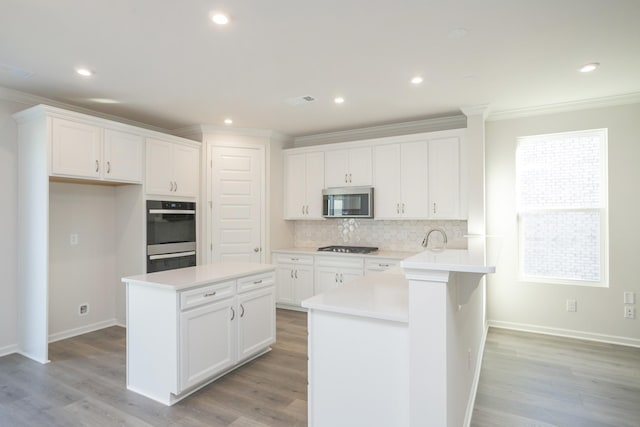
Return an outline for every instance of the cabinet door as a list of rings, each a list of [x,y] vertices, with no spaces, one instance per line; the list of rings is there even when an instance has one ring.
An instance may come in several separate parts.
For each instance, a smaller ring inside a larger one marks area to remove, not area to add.
[[[362,148],[350,149],[348,159],[348,186],[370,186],[372,183],[372,147],[364,147]]]
[[[363,270],[361,269],[342,269],[339,273],[339,284],[340,286],[348,284],[350,282],[356,278],[364,276],[363,275]]]
[[[299,265],[295,267],[294,275],[295,281],[295,304],[300,305],[302,301],[313,296],[314,294],[314,286],[313,267],[308,266]]]
[[[285,169],[285,204],[284,208],[285,212],[285,219],[301,219],[305,217],[306,201],[306,154],[287,154],[284,161]]]
[[[392,144],[390,145],[375,146],[374,165],[374,183],[375,187],[374,194],[374,214],[377,219],[397,219],[400,215],[401,201],[400,170],[400,144]]]
[[[328,188],[349,186],[348,177],[348,150],[330,150],[325,152],[325,163],[324,167],[325,173],[325,187]]]
[[[142,183],[143,153],[143,138],[138,135],[107,129],[104,130],[103,159],[104,163],[103,168],[103,176],[106,180],[123,182]]]
[[[421,142],[413,142],[401,144],[401,189],[402,199],[400,211],[403,218],[418,219],[428,219],[428,199],[429,189],[428,184],[429,180],[428,145],[426,141]]]
[[[294,279],[295,266],[291,265],[279,265],[276,269],[277,285],[276,283],[277,291],[277,302],[280,303],[292,305],[296,304],[295,297],[295,277]]]
[[[316,295],[326,292],[339,286],[339,272],[337,268],[331,267],[315,267],[315,276],[314,291]]]
[[[199,193],[199,168],[200,160],[199,151],[196,147],[191,147],[178,144],[173,144],[173,167],[174,195],[189,197],[197,197]]]
[[[325,182],[325,156],[321,151],[316,153],[310,153],[306,154],[306,186],[305,190],[306,206],[305,215],[306,219],[322,219],[322,192]]]
[[[234,317],[238,317],[234,307],[235,298],[229,298],[217,303],[208,304],[185,312],[180,313],[180,345],[179,356],[180,372],[179,376],[180,392],[226,369],[235,364],[235,324]]]
[[[99,127],[83,124],[61,119],[54,118],[52,122],[51,167],[51,175],[57,175],[90,178],[100,178],[103,169],[101,147],[101,137],[102,133]]]
[[[238,361],[241,361],[259,352],[275,342],[275,287],[270,287],[238,295],[238,306],[237,310],[238,320]]]
[[[146,193],[164,195],[173,195],[173,171],[172,148],[172,144],[168,142],[149,138],[146,142],[146,178],[145,182],[146,188]]]
[[[429,141],[428,146],[428,176],[429,188],[428,192],[429,196],[429,217],[433,219],[455,219],[460,217],[460,192],[459,149],[459,141],[458,137],[451,137],[439,139]]]

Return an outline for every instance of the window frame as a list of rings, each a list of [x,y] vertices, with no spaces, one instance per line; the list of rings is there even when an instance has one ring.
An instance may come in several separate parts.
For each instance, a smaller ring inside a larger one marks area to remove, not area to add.
[[[603,128],[530,135],[517,137],[516,143],[515,174],[515,190],[517,234],[517,277],[519,282],[530,283],[541,283],[605,288],[609,287],[609,208],[608,185],[608,128]],[[589,136],[600,135],[600,155],[601,195],[600,206],[592,208],[582,207],[524,208],[520,208],[520,178],[518,168],[518,150],[522,142],[534,138],[538,139]],[[580,212],[600,212],[600,246],[599,250],[600,264],[600,280],[596,281],[576,279],[569,279],[558,277],[525,275],[524,270],[524,252],[522,218],[523,214],[540,212],[538,213],[569,212],[569,211]]]

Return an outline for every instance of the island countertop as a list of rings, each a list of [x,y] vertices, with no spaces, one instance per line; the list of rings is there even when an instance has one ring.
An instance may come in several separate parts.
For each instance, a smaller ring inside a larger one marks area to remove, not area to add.
[[[250,275],[274,271],[276,266],[270,264],[248,263],[238,263],[226,262],[201,265],[190,267],[126,277],[122,278],[122,282],[129,283],[134,283],[162,287],[175,290],[180,290],[207,284],[213,282],[218,282],[237,278]]]
[[[400,269],[390,272],[384,272],[372,274],[357,278],[345,285],[307,299],[302,302],[302,306],[306,308],[363,317],[408,323],[408,283]]]

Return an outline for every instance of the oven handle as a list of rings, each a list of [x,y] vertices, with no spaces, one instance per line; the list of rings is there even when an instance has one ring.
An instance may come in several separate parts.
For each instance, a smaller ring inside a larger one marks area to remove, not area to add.
[[[176,258],[195,255],[197,253],[194,251],[190,251],[186,252],[174,253],[169,254],[151,255],[149,257],[150,260],[167,259],[172,258]]]
[[[158,209],[149,209],[148,213],[151,214],[196,214],[195,210],[184,210]]]

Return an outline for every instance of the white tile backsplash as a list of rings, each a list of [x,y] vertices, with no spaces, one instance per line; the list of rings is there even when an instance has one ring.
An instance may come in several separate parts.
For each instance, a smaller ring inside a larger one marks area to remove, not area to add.
[[[447,248],[456,248],[463,249],[467,247],[467,239],[463,237],[467,232],[467,221],[426,221],[410,220],[386,221],[367,219],[329,219],[322,221],[295,221],[295,247],[318,247],[332,245],[376,246],[381,250],[410,252],[423,250],[421,243],[427,232],[434,228],[442,228],[446,232],[448,241]],[[441,245],[441,238],[439,233],[433,233],[430,246]]]

